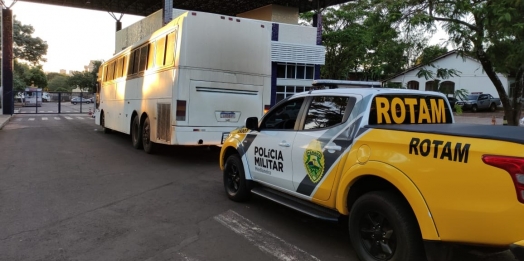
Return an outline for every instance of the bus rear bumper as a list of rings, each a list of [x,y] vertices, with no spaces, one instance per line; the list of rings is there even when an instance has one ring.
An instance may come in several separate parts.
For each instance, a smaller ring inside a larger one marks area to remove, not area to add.
[[[518,261],[524,261],[524,240],[521,240],[521,241],[514,243],[510,245],[510,250]]]
[[[197,127],[186,127],[174,126],[173,129],[172,137],[177,137],[172,140],[174,145],[205,146],[211,145],[222,146],[222,138],[224,133],[228,133],[237,127],[205,127],[201,126]]]

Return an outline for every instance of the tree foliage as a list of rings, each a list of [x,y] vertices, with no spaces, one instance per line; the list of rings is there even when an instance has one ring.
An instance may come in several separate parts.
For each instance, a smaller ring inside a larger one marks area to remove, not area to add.
[[[390,10],[398,10],[407,28],[421,28],[428,32],[433,32],[439,23],[449,36],[447,42],[451,43],[459,52],[463,56],[468,55],[476,59],[481,63],[483,70],[495,86],[503,104],[506,117],[509,125],[518,125],[521,107],[520,99],[522,95],[522,81],[524,57],[523,53],[524,47],[524,1],[514,0],[499,0],[495,1],[487,0],[458,0],[454,1],[442,0],[428,0],[424,1],[412,0],[398,0],[384,1],[374,0],[374,5],[381,6]],[[515,76],[519,79],[511,102],[509,96],[496,72]]]
[[[63,74],[55,73],[48,73],[47,77],[48,77],[49,82],[48,83],[48,90],[54,92],[70,92],[73,88],[68,84],[69,76]]]
[[[416,65],[425,64],[429,64],[435,59],[447,53],[448,53],[448,51],[447,47],[443,47],[438,45],[431,45],[424,48],[423,49],[421,55],[416,59],[415,64]]]
[[[323,44],[326,48],[326,64],[322,67],[321,78],[334,79],[345,79],[352,78],[351,74],[357,73],[360,80],[376,80],[387,77],[407,68],[412,60],[420,53],[422,47],[427,40],[423,35],[405,34],[401,29],[399,17],[394,16],[395,11],[372,4],[372,0],[361,0],[322,10],[322,16]],[[300,15],[302,19],[310,22],[314,14],[311,12]]]
[[[24,91],[27,86],[34,86],[40,88],[45,88],[47,85],[47,78],[43,71],[41,66],[31,66],[24,63],[20,63],[15,60],[14,65],[14,85],[13,87],[15,91]]]
[[[44,57],[47,53],[48,46],[47,42],[38,37],[33,37],[34,30],[33,26],[29,25],[23,25],[19,20],[14,19],[13,26],[13,50],[15,59],[19,59],[27,61],[33,65],[37,65],[41,62],[47,62],[46,58]]]

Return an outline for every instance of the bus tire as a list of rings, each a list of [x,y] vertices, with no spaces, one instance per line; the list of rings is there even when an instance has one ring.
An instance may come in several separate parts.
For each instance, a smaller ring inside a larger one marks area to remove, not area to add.
[[[246,201],[249,197],[250,193],[249,194],[250,190],[245,179],[245,174],[243,165],[241,160],[238,154],[233,154],[227,158],[224,169],[223,174],[223,180],[225,191],[229,199],[238,202]]]
[[[151,129],[150,121],[148,117],[146,117],[142,126],[142,137],[143,147],[144,151],[148,154],[154,154],[156,149],[158,145],[156,144],[150,139],[151,135],[150,131]]]
[[[350,211],[349,224],[349,228],[350,240],[356,253],[362,261],[388,260],[389,261],[414,261],[425,260],[423,243],[417,220],[407,202],[398,195],[389,191],[373,191],[365,194],[357,199]]]
[[[111,129],[105,127],[105,117],[103,111],[101,114],[100,124],[102,127],[105,134],[109,134],[111,133]]]
[[[143,147],[142,134],[142,130],[140,127],[139,117],[137,116],[135,116],[132,123],[131,128],[131,132],[132,144],[134,148],[138,149],[142,149]]]

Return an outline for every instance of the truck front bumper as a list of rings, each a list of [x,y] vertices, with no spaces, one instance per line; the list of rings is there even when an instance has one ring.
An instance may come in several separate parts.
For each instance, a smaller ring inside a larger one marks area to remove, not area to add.
[[[524,261],[524,240],[517,242],[510,245],[510,250],[516,258],[516,259],[520,261]]]

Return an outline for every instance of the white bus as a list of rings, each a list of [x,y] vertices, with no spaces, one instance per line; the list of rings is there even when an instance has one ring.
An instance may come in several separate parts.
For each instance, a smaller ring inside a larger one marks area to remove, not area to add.
[[[270,29],[259,21],[199,12],[186,12],[146,38],[123,50],[101,65],[99,73],[99,85],[95,115],[96,123],[104,128],[104,132],[117,131],[131,135],[133,147],[143,149],[148,153],[153,153],[156,144],[179,145],[220,145],[222,141],[222,134],[242,125],[247,117],[263,115],[265,109],[269,109],[271,96]]]

